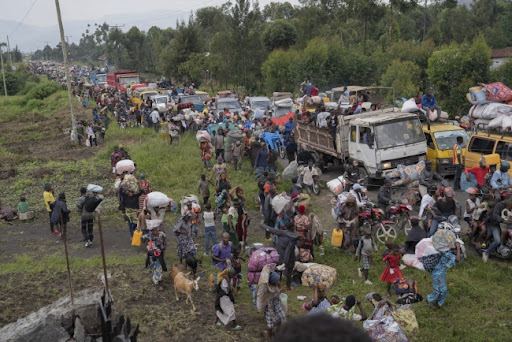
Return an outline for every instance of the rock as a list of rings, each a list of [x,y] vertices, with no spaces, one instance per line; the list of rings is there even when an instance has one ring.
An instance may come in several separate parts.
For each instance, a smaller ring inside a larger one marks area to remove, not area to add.
[[[75,320],[75,327],[73,337],[77,342],[85,342],[86,338],[86,335],[85,328],[78,317]]]
[[[13,323],[6,325],[0,329],[0,341],[20,342],[45,341],[65,342],[70,339],[69,331],[73,325],[73,308],[71,305],[69,296],[64,296],[47,306],[42,308],[35,312]],[[101,333],[101,324],[98,315],[98,306],[104,289],[87,289],[74,294],[74,315],[80,317],[80,322],[84,328],[84,334]]]

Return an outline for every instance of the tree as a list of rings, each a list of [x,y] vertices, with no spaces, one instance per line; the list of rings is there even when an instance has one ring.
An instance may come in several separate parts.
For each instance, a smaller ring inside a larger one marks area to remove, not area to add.
[[[438,97],[447,111],[452,115],[465,113],[469,107],[469,103],[465,99],[464,95],[470,86],[474,86],[480,82],[487,82],[490,77],[491,50],[487,45],[483,36],[479,34],[471,44],[465,42],[461,44],[452,43],[433,54],[428,61],[428,68],[427,72],[432,83],[439,91]]]
[[[297,32],[294,26],[290,24],[284,20],[278,20],[273,23],[268,24],[263,33],[263,40],[266,47],[268,51],[272,51],[276,49],[283,49],[285,50],[296,43],[297,39]]]
[[[410,61],[393,60],[391,64],[381,78],[381,85],[394,88],[395,95],[398,97],[404,97],[408,98],[413,96],[415,92],[420,90],[419,89],[421,70],[419,66]]]
[[[297,75],[292,67],[293,65],[298,63],[300,59],[300,52],[293,50],[285,51],[280,49],[272,51],[262,66],[262,72],[265,82],[267,92],[270,93],[275,91],[292,92],[296,91],[298,86],[297,80],[304,75]]]
[[[277,2],[271,2],[265,6],[262,12],[263,18],[267,21],[273,22],[274,21],[284,19],[288,20],[293,18],[295,10],[293,6],[288,2],[281,3]]]

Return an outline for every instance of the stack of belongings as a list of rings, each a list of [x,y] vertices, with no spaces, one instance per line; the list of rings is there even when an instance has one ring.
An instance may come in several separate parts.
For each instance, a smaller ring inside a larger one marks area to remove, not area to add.
[[[270,247],[262,247],[251,254],[248,264],[248,270],[247,279],[250,284],[258,284],[259,279],[261,275],[261,272],[266,265],[271,264],[278,264],[279,259],[279,255],[275,249]]]
[[[341,192],[340,194],[336,195],[332,198],[330,202],[331,202],[332,210],[331,209],[332,216],[336,221],[337,219],[340,214],[342,205],[343,205],[349,196],[353,196],[348,192]]]
[[[429,111],[431,110],[426,111],[421,107],[421,103],[417,105],[414,97],[404,101],[402,105],[401,112],[406,113],[415,113],[419,115],[420,120],[424,120],[428,119],[431,122],[435,121],[439,119],[445,119],[445,120],[449,118],[448,113],[441,111],[439,118],[437,111]]]
[[[407,166],[400,164],[397,167],[397,168],[390,173],[386,175],[386,179],[399,179],[393,182],[392,186],[398,186],[408,184],[419,179],[421,172],[425,167],[425,161],[421,161],[416,164]]]
[[[332,193],[336,196],[337,196],[343,192],[345,188],[346,182],[346,181],[343,176],[340,176],[327,182],[327,186]]]
[[[199,130],[196,135],[196,139],[199,145],[201,150],[213,150],[213,146],[211,142],[211,138],[208,132],[207,131]]]
[[[469,111],[469,116],[476,126],[482,128],[500,128],[504,130],[510,130],[512,126],[512,90],[499,81],[491,84],[486,84],[480,83],[479,87],[470,88],[467,97],[468,101],[473,105]]]
[[[443,253],[449,252],[455,250],[455,242],[461,242],[452,231],[445,229],[438,229],[432,238],[426,238],[421,240],[416,246],[414,255],[410,254],[405,254],[402,258],[403,263],[417,269],[431,273],[439,262]]]
[[[188,122],[191,122],[192,120],[197,123],[195,124],[201,125],[203,121],[202,122],[202,118],[201,113],[197,112],[195,109],[195,107],[190,107],[192,108],[187,108],[183,110],[185,120]]]

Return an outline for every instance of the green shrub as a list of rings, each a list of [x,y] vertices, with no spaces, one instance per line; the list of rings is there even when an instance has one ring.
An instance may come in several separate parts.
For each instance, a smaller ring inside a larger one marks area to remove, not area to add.
[[[37,99],[30,99],[26,104],[23,109],[27,111],[32,110],[41,109],[45,104],[43,100]]]
[[[26,83],[23,89],[20,93],[21,95],[25,95],[27,94],[33,89],[37,86],[38,86],[38,84],[37,82],[33,82],[31,81]]]
[[[42,100],[60,90],[61,88],[59,84],[55,82],[43,82],[30,90],[25,97],[25,98],[28,102],[30,99],[37,99]]]

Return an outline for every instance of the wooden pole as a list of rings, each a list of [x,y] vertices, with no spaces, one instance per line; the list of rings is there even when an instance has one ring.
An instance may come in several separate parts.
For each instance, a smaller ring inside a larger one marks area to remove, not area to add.
[[[5,70],[3,62],[3,52],[1,48],[4,43],[0,44],[0,59],[2,71],[3,82],[5,98],[5,102],[9,101],[8,100],[7,89],[6,85]]]
[[[10,51],[10,47],[9,38],[7,35],[7,46],[9,59],[11,67],[11,68],[13,67],[12,56]]]
[[[67,48],[64,32],[61,15],[59,0],[55,0],[56,7],[59,26],[61,39],[61,43],[63,55],[64,64],[67,86],[71,117],[73,134],[71,136],[72,141],[76,142],[77,137],[76,128],[76,122],[74,112],[73,98],[71,88],[71,83],[69,71],[69,66]]]
[[[109,291],[108,282],[107,271],[105,253],[104,248],[104,244],[102,230],[102,226],[101,221],[100,214],[98,214],[98,228],[100,240],[100,246],[102,259],[104,275],[104,281],[106,293],[109,302],[111,302],[112,298]]]
[[[73,292],[71,276],[69,260],[67,245],[66,226],[63,221],[63,213],[61,208],[60,213],[60,218],[62,234],[62,238],[64,243],[65,255],[66,260],[68,277],[70,294],[71,305],[74,307],[74,303]]]

